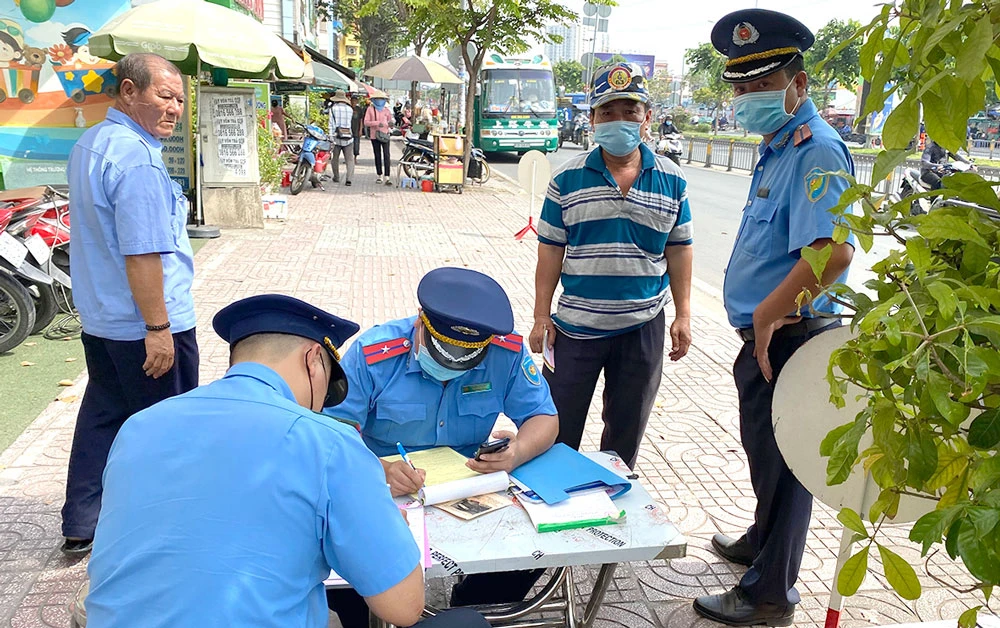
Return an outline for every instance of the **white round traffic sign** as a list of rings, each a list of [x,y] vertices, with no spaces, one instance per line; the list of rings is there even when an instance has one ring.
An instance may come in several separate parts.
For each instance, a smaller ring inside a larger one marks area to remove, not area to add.
[[[834,486],[826,484],[828,458],[819,456],[820,443],[834,428],[854,420],[865,404],[864,391],[850,384],[845,397],[846,406],[840,410],[829,401],[829,383],[825,380],[831,354],[855,335],[847,325],[818,335],[807,342],[795,352],[783,368],[775,384],[772,406],[772,420],[776,440],[785,461],[796,477],[816,499],[836,510],[846,507],[852,508],[867,520],[868,510],[878,497],[880,488],[859,463],[844,483]],[[903,495],[894,523],[911,522],[932,510],[937,502]],[[859,452],[871,445],[872,440],[870,432],[861,439]]]
[[[534,196],[545,194],[551,175],[551,165],[543,153],[537,150],[532,150],[525,153],[518,163],[518,181],[521,187],[530,195]]]

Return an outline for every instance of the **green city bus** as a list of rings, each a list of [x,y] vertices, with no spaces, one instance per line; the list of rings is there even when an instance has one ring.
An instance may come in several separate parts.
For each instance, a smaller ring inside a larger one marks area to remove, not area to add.
[[[486,152],[514,151],[520,153],[535,149],[547,153],[558,149],[558,126],[554,77],[551,63],[542,54],[527,58],[505,57],[495,53],[489,53],[479,74],[474,116],[474,144]]]

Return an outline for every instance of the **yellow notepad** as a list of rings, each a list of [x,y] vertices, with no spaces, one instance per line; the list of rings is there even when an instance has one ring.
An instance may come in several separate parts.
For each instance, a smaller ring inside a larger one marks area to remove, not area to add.
[[[409,452],[408,457],[415,467],[426,471],[425,486],[432,486],[481,475],[466,466],[467,458],[450,447],[438,447],[425,450]],[[382,457],[385,462],[393,462],[401,460],[401,456],[397,455]]]

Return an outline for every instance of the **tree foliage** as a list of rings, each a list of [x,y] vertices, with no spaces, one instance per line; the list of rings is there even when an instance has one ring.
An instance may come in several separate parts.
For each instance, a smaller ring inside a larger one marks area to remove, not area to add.
[[[340,20],[344,25],[345,31],[353,33],[360,43],[364,60],[364,67],[371,67],[391,58],[415,38],[412,26],[417,21],[408,19],[411,13],[410,7],[401,0],[319,0],[316,6],[319,13],[329,18]]]
[[[553,70],[555,77],[556,86],[564,88],[566,93],[571,93],[583,91],[583,75],[585,71],[585,67],[578,61],[574,60],[566,60],[553,63]]]
[[[655,73],[647,82],[647,86],[650,96],[652,102],[656,104],[662,104],[667,102],[670,98],[672,94],[673,81],[671,75],[667,70],[663,69]]]
[[[865,251],[870,249],[875,236],[893,237],[898,247],[871,268],[877,276],[865,284],[875,298],[842,285],[831,286],[826,291],[854,311],[852,325],[859,335],[832,354],[828,375],[833,403],[843,406],[849,382],[864,391],[865,407],[853,421],[832,431],[823,442],[821,454],[828,457],[828,484],[844,482],[855,465],[862,464],[882,491],[865,516],[875,526],[871,535],[855,513],[841,512],[858,530],[862,549],[851,558],[852,573],[842,572],[837,588],[848,595],[856,591],[882,522],[896,517],[902,495],[923,496],[932,508],[913,525],[908,538],[921,545],[924,556],[941,543],[950,557],[963,563],[988,605],[993,586],[1000,583],[1000,317],[1000,226],[995,217],[1000,205],[993,183],[972,172],[945,177],[943,189],[927,193],[941,206],[925,216],[909,216],[910,197],[902,200],[853,181],[835,210],[841,217],[834,238],[842,243],[852,231]],[[983,107],[987,81],[995,81],[1000,68],[1000,5],[994,0],[900,0],[887,4],[855,40],[865,39],[860,52],[862,74],[872,87],[864,113],[881,110],[888,94],[895,92],[903,98],[885,122],[883,140],[886,149],[877,156],[871,181],[879,182],[905,159],[907,145],[917,132],[922,110],[928,134],[953,153],[964,144],[967,119]],[[879,549],[888,582],[903,598],[919,597],[920,586],[912,567]],[[975,626],[976,610],[971,609],[961,617],[961,626]],[[872,443],[859,452],[860,442],[869,433]],[[848,208],[854,202],[864,211],[855,216]],[[893,26],[900,28],[898,37],[885,36]],[[850,42],[830,52],[831,60]]]
[[[721,79],[725,65],[725,59],[710,43],[706,42],[695,48],[686,50],[685,61],[688,67],[688,81],[692,88],[694,101],[714,110],[722,107],[727,98],[732,95],[732,87]]]
[[[860,22],[852,19],[845,21],[833,19],[817,32],[814,45],[804,55],[805,65],[809,74],[811,91],[818,107],[822,108],[829,102],[832,90],[836,88],[837,84],[847,89],[852,89],[857,85],[861,70],[860,61],[861,40],[852,39],[862,26]],[[838,55],[831,57],[831,51],[839,49]],[[823,62],[829,57],[829,61]]]
[[[464,65],[470,76],[466,97],[466,167],[473,134],[474,101],[477,77],[487,53],[515,54],[527,51],[532,41],[547,43],[556,40],[547,31],[552,24],[566,24],[577,18],[576,14],[554,0],[463,0],[404,0],[407,4],[417,10],[426,9],[428,41],[431,48],[447,49],[457,46],[461,51]]]

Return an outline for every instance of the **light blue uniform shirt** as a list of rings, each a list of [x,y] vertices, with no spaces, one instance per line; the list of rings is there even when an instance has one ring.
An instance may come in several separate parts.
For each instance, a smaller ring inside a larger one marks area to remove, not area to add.
[[[807,100],[792,119],[774,137],[770,143],[759,145],[760,160],[754,171],[748,199],[724,280],[724,302],[730,323],[737,328],[753,327],[753,311],[787,276],[800,258],[800,249],[819,239],[832,237],[835,225],[830,209],[838,204],[841,195],[849,185],[844,178],[833,176],[822,176],[822,172],[844,171],[854,174],[853,160],[842,138],[819,116],[812,100]],[[837,313],[843,309],[824,296],[812,303],[817,312]],[[813,137],[795,146],[793,134],[804,123],[809,125]],[[846,281],[847,270],[836,281]],[[853,234],[848,241],[854,247]]]
[[[275,371],[254,362],[234,365],[223,379],[159,403],[129,418],[115,439],[104,475],[103,503],[88,571],[91,586],[87,600],[88,628],[312,627],[325,628],[329,618],[323,583],[332,567],[365,597],[381,593],[403,580],[419,563],[419,551],[388,491],[382,466],[365,446],[354,428],[298,406],[288,385]]]
[[[325,409],[324,413],[359,422],[366,445],[378,456],[397,454],[396,443],[400,441],[407,449],[419,450],[440,446],[452,447],[467,457],[473,456],[478,446],[488,438],[501,411],[519,427],[528,419],[537,415],[556,415],[556,409],[547,384],[524,345],[517,352],[490,344],[485,360],[446,385],[424,374],[412,351],[368,365],[363,347],[405,337],[413,347],[415,316],[385,323],[367,330],[346,351],[341,363],[350,384],[347,399],[336,407]]]
[[[162,144],[124,113],[110,107],[105,121],[86,131],[72,149],[67,168],[72,234],[70,247],[74,302],[80,314],[84,332],[94,336],[119,341],[133,341],[145,338],[145,322],[132,296],[125,269],[125,256],[160,253],[163,267],[165,302],[173,334],[195,328],[196,320],[191,290],[194,271],[192,250],[186,233],[187,207],[180,186],[170,179],[161,155]]]

